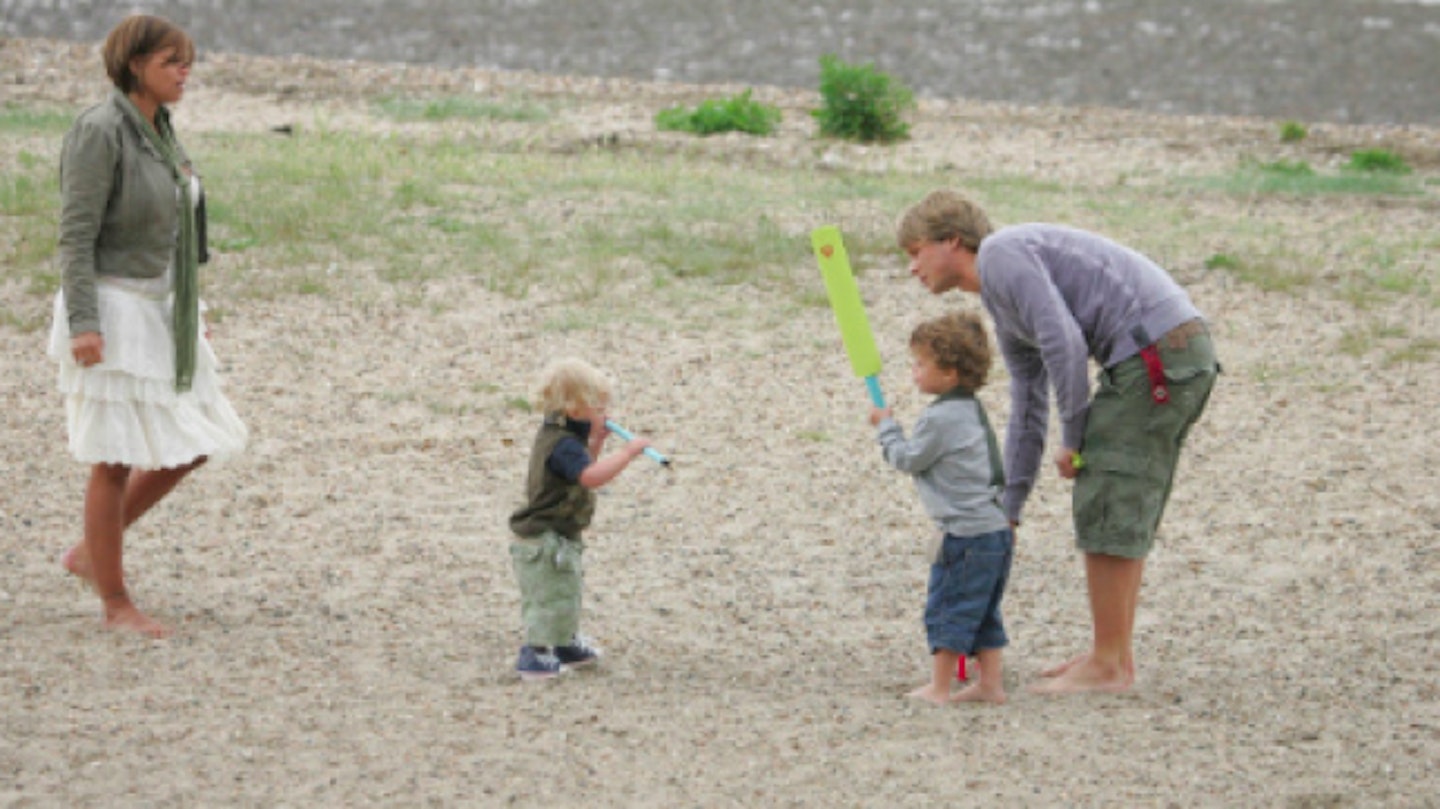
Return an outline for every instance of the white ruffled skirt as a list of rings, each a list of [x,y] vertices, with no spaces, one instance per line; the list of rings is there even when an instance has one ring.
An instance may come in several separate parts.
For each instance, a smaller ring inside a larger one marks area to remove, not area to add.
[[[169,276],[155,279],[98,279],[96,286],[104,346],[102,363],[89,367],[79,366],[73,359],[63,290],[56,295],[48,354],[59,366],[58,386],[65,399],[70,452],[80,461],[89,464],[118,464],[140,469],[175,468],[204,456],[220,460],[244,449],[249,432],[221,391],[217,361],[201,323],[192,390],[177,394],[174,385],[174,361]]]

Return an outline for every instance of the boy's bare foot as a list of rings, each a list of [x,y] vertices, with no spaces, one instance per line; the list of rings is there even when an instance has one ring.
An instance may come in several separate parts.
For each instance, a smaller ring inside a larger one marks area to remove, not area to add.
[[[124,594],[117,597],[106,599],[104,623],[106,628],[133,632],[152,639],[161,639],[169,637],[171,633],[170,628],[156,621],[140,611]]]
[[[1130,689],[1134,681],[1134,674],[1127,666],[1109,666],[1097,662],[1088,654],[1069,662],[1061,673],[1053,677],[1047,682],[1032,685],[1029,689],[1032,693],[1047,695],[1060,695],[1086,693],[1121,693]]]
[[[949,699],[949,691],[943,692],[935,687],[933,683],[919,687],[912,691],[907,695],[909,698],[924,701],[936,705],[944,705],[948,703]]]
[[[68,550],[61,556],[60,561],[66,571],[85,582],[89,586],[94,587],[93,572],[88,555],[85,550],[83,544],[78,544]]]
[[[953,703],[968,702],[988,702],[998,705],[1006,703],[1007,696],[1002,686],[991,687],[977,682],[966,687],[949,697],[948,701]]]

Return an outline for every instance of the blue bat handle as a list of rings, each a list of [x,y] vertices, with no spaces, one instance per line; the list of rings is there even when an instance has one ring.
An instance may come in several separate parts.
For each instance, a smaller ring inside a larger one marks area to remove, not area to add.
[[[611,431],[627,442],[633,440],[635,436],[617,423],[612,420],[607,419],[605,422],[606,427]],[[670,466],[670,461],[668,458],[651,447],[646,447],[643,451],[646,455],[658,463],[664,466]]]
[[[883,395],[877,377],[874,375],[864,377],[871,400],[875,407],[884,409],[886,407],[885,400]]]

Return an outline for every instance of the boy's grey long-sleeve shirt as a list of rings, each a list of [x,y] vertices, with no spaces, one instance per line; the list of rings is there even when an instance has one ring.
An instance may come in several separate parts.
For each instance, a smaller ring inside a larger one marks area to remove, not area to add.
[[[913,476],[923,506],[941,531],[959,536],[968,536],[996,531],[1010,526],[998,503],[999,489],[991,485],[992,469],[985,431],[975,399],[944,398],[926,407],[907,439],[901,426],[892,419],[884,419],[877,426],[877,437],[886,463]]]
[[[1023,224],[1000,229],[983,240],[977,255],[982,301],[993,318],[998,345],[1010,374],[1011,409],[1004,454],[1007,483],[1003,506],[1009,519],[1017,523],[1041,463],[1047,430],[1049,387],[1053,381],[1064,446],[1081,449],[1090,402],[1089,357],[1108,368],[1140,352],[1132,331],[1139,325],[1153,342],[1180,324],[1202,316],[1183,289],[1157,264],[1136,251],[1093,233],[1057,225]]]

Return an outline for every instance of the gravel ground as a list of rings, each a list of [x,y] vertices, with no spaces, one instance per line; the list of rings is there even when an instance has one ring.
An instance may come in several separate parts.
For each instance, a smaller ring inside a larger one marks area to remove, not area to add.
[[[101,631],[92,597],[61,572],[55,556],[77,536],[84,472],[63,451],[63,417],[37,333],[0,324],[0,467],[9,472],[0,510],[0,806],[486,806],[717,806],[1435,806],[1440,745],[1440,477],[1440,446],[1429,431],[1440,389],[1434,361],[1391,366],[1335,350],[1340,334],[1376,319],[1433,334],[1436,314],[1426,300],[1379,302],[1363,312],[1315,287],[1268,295],[1190,260],[1181,277],[1214,324],[1226,373],[1193,439],[1147,580],[1139,630],[1140,680],[1130,695],[1051,701],[1024,692],[1042,668],[1086,642],[1081,572],[1069,539],[1066,487],[1047,477],[1031,502],[1007,609],[1015,640],[1006,658],[1012,699],[1004,708],[929,710],[903,698],[926,674],[919,613],[928,527],[908,481],[876,460],[862,400],[824,308],[795,308],[746,285],[723,289],[730,320],[697,306],[573,332],[542,328],[553,302],[542,289],[515,301],[456,278],[409,291],[356,272],[343,296],[287,296],[260,305],[232,304],[215,337],[233,400],[254,433],[249,453],[199,473],[129,536],[128,560],[140,602],[179,631],[157,644]],[[590,540],[586,627],[610,653],[600,670],[536,689],[513,678],[517,602],[503,543],[534,419],[503,404],[525,394],[539,356],[601,353],[623,389],[627,422],[676,458],[674,476],[642,463],[605,492]],[[697,160],[751,155],[782,163],[910,172],[981,159],[1004,173],[1093,187],[1234,165],[1239,156],[1281,150],[1267,121],[937,101],[922,105],[911,142],[888,150],[830,145],[822,156],[801,122],[770,139],[685,140]],[[473,131],[476,148],[572,149],[601,138],[658,150],[675,141],[648,124],[657,101],[698,98],[716,88],[484,71],[218,55],[203,62],[177,117],[184,132],[250,132],[280,124],[384,133],[364,99],[378,93],[520,92],[571,99],[557,121]],[[100,93],[92,47],[34,40],[0,40],[0,90],[10,99],[74,106]],[[1355,200],[1345,208],[1273,201],[1234,214],[1285,219],[1314,240],[1356,221],[1434,240],[1434,197]],[[914,320],[969,301],[930,298],[897,266],[867,270],[867,305],[885,356],[900,356]],[[1428,178],[1440,167],[1434,128],[1319,126],[1297,155],[1317,164],[1362,142],[1403,151]],[[884,378],[907,422],[920,408],[898,363]],[[49,306],[19,284],[0,285],[2,306],[19,313]],[[814,99],[797,91],[765,91],[796,122]],[[998,424],[1006,417],[1003,383],[981,392]],[[52,157],[59,144],[26,144],[31,159]]]

